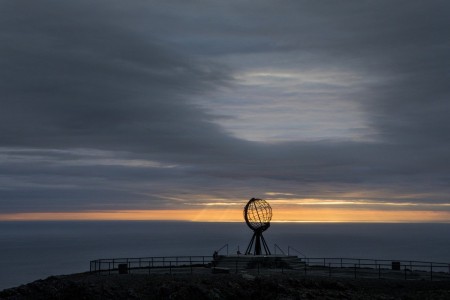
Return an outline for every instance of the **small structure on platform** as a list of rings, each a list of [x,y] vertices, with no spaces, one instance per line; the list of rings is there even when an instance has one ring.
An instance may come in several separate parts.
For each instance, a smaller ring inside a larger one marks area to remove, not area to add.
[[[263,249],[266,255],[270,255],[271,254],[268,246],[262,234],[266,230],[270,227],[270,223],[272,216],[272,208],[265,200],[256,198],[251,198],[246,205],[244,209],[244,218],[247,224],[253,231],[253,235],[248,246],[246,250],[245,255],[263,255]]]

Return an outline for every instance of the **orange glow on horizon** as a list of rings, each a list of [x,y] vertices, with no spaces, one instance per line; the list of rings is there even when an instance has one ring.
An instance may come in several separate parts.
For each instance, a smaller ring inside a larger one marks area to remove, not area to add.
[[[95,221],[118,220],[142,221],[146,220],[163,221],[183,221],[206,222],[243,222],[242,209],[231,208],[227,209],[208,208],[202,209],[178,210],[128,210],[106,211],[61,212],[36,212],[20,213],[0,214],[0,221],[40,221],[51,220],[58,221],[91,220]],[[450,222],[450,211],[419,211],[397,210],[393,211],[385,210],[372,210],[338,209],[324,208],[320,209],[314,208],[290,209],[276,208],[271,222],[437,222],[446,223]]]
[[[237,215],[237,211],[233,212],[229,212],[228,210],[212,209],[203,210],[199,209],[200,210],[119,210],[97,211],[69,212],[36,212],[22,213],[0,214],[0,221],[13,221],[17,220],[24,221],[52,220],[56,221],[63,220],[100,220],[131,220],[142,221],[146,220],[165,221],[206,221],[229,222],[241,221],[241,219],[234,218],[233,215]],[[240,210],[239,212],[240,216],[242,213]]]

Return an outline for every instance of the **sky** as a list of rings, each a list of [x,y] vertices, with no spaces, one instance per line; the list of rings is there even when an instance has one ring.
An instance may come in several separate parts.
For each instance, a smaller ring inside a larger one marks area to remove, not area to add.
[[[242,210],[249,198],[264,198],[273,208],[273,221],[293,221],[448,222],[450,218],[450,28],[450,3],[446,1],[388,0],[366,1],[154,1],[84,0],[74,1],[40,0],[0,0],[0,220],[71,219],[142,219],[208,221],[243,221]]]

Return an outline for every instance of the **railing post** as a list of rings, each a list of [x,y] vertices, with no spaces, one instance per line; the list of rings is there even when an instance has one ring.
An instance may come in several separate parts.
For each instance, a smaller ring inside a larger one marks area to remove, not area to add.
[[[379,263],[378,266],[378,279],[381,279],[381,269]]]
[[[354,264],[354,277],[356,280],[357,276],[357,266],[358,265]]]
[[[328,264],[329,270],[329,277],[331,277],[331,263]]]
[[[190,265],[190,269],[191,275],[193,274],[192,259],[191,255],[189,258]]]

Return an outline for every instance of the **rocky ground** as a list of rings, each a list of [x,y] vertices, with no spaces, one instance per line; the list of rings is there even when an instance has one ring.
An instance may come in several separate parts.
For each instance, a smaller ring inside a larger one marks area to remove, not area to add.
[[[85,273],[62,276],[54,276],[25,285],[0,291],[0,299],[231,299],[235,300],[240,299],[450,299],[450,282],[412,281],[404,281],[376,279],[365,280],[330,278],[304,278],[300,276],[289,274],[282,274],[267,276],[254,276],[246,274],[222,274],[170,275],[148,275],[140,274],[118,275],[95,275]]]

